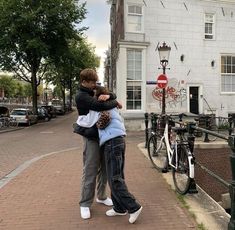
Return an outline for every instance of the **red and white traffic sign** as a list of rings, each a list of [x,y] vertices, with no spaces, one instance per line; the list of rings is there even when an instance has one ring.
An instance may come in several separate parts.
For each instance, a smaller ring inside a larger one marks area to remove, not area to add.
[[[160,88],[166,88],[167,84],[168,84],[168,80],[166,75],[164,74],[160,74],[157,79],[157,86]]]

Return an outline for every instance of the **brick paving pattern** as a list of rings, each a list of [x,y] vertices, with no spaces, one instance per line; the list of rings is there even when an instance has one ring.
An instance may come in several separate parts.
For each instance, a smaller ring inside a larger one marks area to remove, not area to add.
[[[80,187],[82,167],[82,151],[80,147],[76,150],[65,151],[45,157],[35,162],[13,179],[0,190],[0,229],[5,230],[54,230],[101,229],[146,229],[173,230],[196,229],[196,224],[189,213],[177,199],[176,195],[163,178],[156,170],[152,168],[150,162],[144,156],[137,146],[140,142],[144,142],[144,136],[143,132],[133,132],[128,134],[127,141],[126,164],[125,168],[127,184],[131,193],[133,193],[143,206],[143,211],[136,223],[132,225],[128,223],[128,216],[123,217],[109,217],[105,216],[105,212],[108,208],[103,205],[94,202],[91,209],[92,214],[92,218],[88,220],[82,220],[80,216],[79,205]],[[81,139],[77,137],[77,147],[82,146]]]
[[[6,133],[0,133],[0,179],[13,170],[19,165],[32,158],[52,152],[75,147],[78,147],[78,136],[72,133],[72,124],[76,119],[76,112],[64,116],[59,116],[55,119],[53,119],[49,122],[40,123],[29,127],[20,127],[25,129],[23,129],[12,132]]]

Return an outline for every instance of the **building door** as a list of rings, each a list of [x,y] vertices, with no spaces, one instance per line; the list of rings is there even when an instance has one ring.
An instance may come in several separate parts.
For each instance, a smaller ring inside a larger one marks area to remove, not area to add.
[[[199,114],[199,87],[191,86],[189,88],[189,99],[190,97],[189,109],[190,113]]]

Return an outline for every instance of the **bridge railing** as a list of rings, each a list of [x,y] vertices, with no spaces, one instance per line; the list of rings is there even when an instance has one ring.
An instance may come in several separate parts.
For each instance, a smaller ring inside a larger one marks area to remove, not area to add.
[[[204,141],[207,142],[208,135],[210,135],[224,140],[227,141],[229,147],[231,148],[230,161],[232,176],[232,180],[229,182],[225,180],[218,175],[214,172],[209,169],[204,165],[203,165],[195,160],[196,164],[200,166],[204,171],[214,178],[224,186],[229,189],[229,192],[231,201],[231,205],[230,220],[228,224],[228,230],[235,230],[235,133],[233,133],[232,125],[234,124],[234,119],[232,119],[228,118],[229,124],[227,135],[223,133],[218,133],[205,128],[199,127],[195,125],[189,125],[189,133],[192,133],[196,131],[205,134],[206,139],[205,137]],[[145,128],[146,140],[145,146],[147,149],[147,143],[149,136],[150,138],[151,131],[155,131],[157,127],[157,115],[153,113],[149,114],[145,112],[145,122],[146,130]],[[149,124],[151,125],[149,128]]]

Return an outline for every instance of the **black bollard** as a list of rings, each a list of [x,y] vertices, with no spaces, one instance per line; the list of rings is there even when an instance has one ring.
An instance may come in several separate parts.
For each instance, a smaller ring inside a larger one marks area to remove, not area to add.
[[[235,230],[235,134],[231,135],[230,134],[228,141],[230,147],[232,151],[231,156],[230,154],[230,159],[232,175],[232,181],[229,187],[230,196],[231,200],[231,211],[230,215],[231,215],[229,224],[228,225],[228,230]]]
[[[158,117],[157,114],[154,114],[153,117],[153,123],[154,127],[153,125],[153,130],[156,134],[157,128],[157,121]]]
[[[203,117],[205,118],[205,125],[206,127],[204,128],[209,129],[210,129],[210,117],[208,116]],[[205,133],[204,143],[205,142],[209,142],[210,141],[208,137],[208,133]]]
[[[145,136],[146,134],[145,139],[145,148],[147,148],[148,138],[149,131],[148,128],[148,118],[149,114],[147,113],[144,114],[145,118]]]
[[[193,126],[194,127],[196,123],[194,122],[189,122],[188,125],[188,134],[189,132],[188,138],[188,142],[190,150],[190,151],[193,155],[194,147],[195,138],[194,134],[194,130]],[[191,194],[198,193],[198,191],[196,185],[195,179],[193,179],[195,178],[191,179],[188,193]],[[193,159],[194,161],[196,160],[194,159]]]
[[[195,140],[194,129],[193,127],[197,124],[194,122],[188,122],[188,127],[187,125],[188,131],[188,136],[187,138],[191,154],[192,153],[194,152],[194,144]]]
[[[233,120],[232,116],[229,116],[228,118],[229,126],[229,130],[228,128],[229,134],[230,135],[231,135],[233,130],[232,126]]]
[[[154,114],[152,111],[150,114],[151,127],[151,131],[154,131]]]

